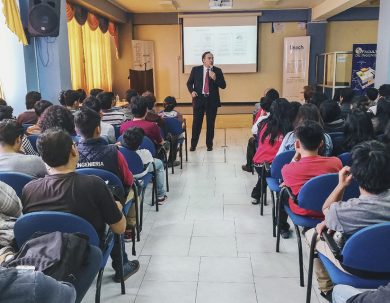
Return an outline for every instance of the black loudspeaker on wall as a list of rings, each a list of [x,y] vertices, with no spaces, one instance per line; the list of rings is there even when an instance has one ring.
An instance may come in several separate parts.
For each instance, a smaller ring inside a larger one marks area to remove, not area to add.
[[[28,25],[28,31],[31,36],[38,37],[57,37],[59,34],[60,14],[60,10],[61,0],[29,0]]]

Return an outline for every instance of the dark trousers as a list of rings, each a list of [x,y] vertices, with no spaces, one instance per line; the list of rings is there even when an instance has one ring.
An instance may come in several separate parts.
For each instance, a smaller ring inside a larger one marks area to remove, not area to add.
[[[120,250],[122,250],[123,264],[127,263],[129,262],[127,254],[125,250],[125,247],[123,235],[124,234],[120,235],[120,242],[117,241],[117,239],[115,239],[114,245],[110,255],[112,260],[112,266],[116,273],[117,272],[118,272],[120,268]]]
[[[206,143],[207,147],[213,147],[213,143],[215,122],[217,112],[217,107],[213,101],[208,97],[202,96],[198,96],[194,102],[193,109],[193,118],[192,131],[191,146],[196,147],[198,143],[203,121],[204,114],[206,114],[206,123],[207,127],[206,136]]]
[[[252,161],[254,156],[256,152],[256,138],[255,136],[251,136],[253,137],[249,138],[247,146],[246,159],[246,165],[248,168],[252,167]]]

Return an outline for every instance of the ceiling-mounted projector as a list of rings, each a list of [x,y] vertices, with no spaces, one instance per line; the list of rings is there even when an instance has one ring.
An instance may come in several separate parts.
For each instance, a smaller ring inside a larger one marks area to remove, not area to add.
[[[233,0],[209,0],[209,8],[212,9],[229,9],[233,8]]]

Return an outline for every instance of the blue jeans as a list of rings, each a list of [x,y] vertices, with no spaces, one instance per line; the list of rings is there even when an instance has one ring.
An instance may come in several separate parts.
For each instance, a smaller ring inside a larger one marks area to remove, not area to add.
[[[154,158],[154,161],[156,169],[156,176],[157,196],[160,197],[164,197],[165,193],[166,195],[165,186],[165,171],[163,163],[160,159]],[[148,167],[148,172],[153,172],[153,165],[151,162]]]
[[[333,303],[346,303],[347,300],[352,297],[356,295],[361,293],[361,291],[351,286],[347,285],[336,285],[333,289],[332,299]]]

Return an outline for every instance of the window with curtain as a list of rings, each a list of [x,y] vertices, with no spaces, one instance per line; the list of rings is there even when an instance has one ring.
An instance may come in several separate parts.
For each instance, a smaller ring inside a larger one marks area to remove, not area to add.
[[[114,37],[114,42],[117,47],[117,41],[116,26],[103,19],[85,11],[85,9],[78,7],[79,11],[75,10],[68,3],[67,7],[68,23],[68,33],[71,71],[72,89],[82,88],[88,92],[93,88],[100,88],[107,91],[112,91],[112,77],[110,36]]]

